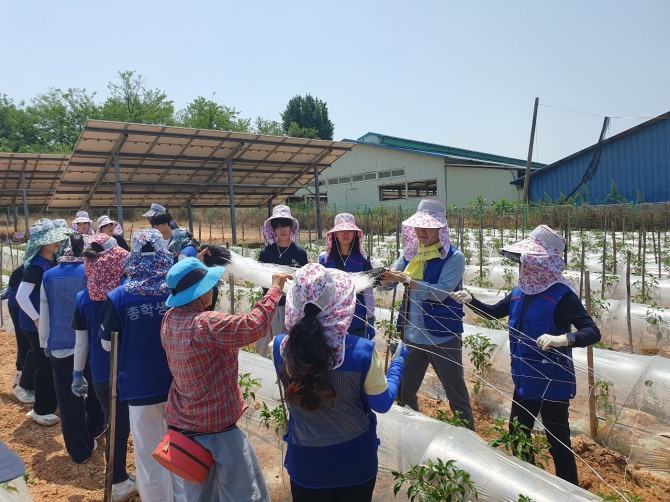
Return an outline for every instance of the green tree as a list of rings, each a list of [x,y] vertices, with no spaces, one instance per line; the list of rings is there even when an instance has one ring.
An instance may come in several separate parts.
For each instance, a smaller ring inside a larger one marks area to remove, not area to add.
[[[46,151],[54,153],[70,153],[74,148],[87,119],[100,117],[100,109],[93,101],[95,93],[88,95],[85,89],[71,88],[66,91],[51,88],[47,93],[38,96],[32,100],[32,104],[26,110],[35,125],[39,136],[38,143],[42,151]]]
[[[32,119],[25,109],[23,101],[18,106],[5,94],[0,94],[0,151],[7,152],[30,152],[39,151],[39,141],[40,135]]]
[[[255,118],[255,123],[253,128],[253,132],[257,134],[268,135],[280,136],[284,135],[284,132],[282,126],[278,121],[264,119],[259,116]]]
[[[300,96],[295,96],[290,99],[285,110],[281,115],[282,119],[282,127],[285,134],[295,137],[314,138],[318,139],[333,140],[334,126],[328,116],[327,103],[308,94],[304,97]]]
[[[173,101],[168,100],[165,91],[147,88],[144,77],[133,71],[118,72],[119,83],[109,82],[108,87],[110,95],[103,104],[101,110],[102,119],[109,120],[148,124],[172,125],[175,123],[174,116],[174,106]]]
[[[223,130],[241,132],[249,132],[250,128],[251,120],[240,117],[240,113],[236,110],[199,96],[188,104],[185,109],[181,110],[177,115],[177,123],[182,126],[193,128]]]

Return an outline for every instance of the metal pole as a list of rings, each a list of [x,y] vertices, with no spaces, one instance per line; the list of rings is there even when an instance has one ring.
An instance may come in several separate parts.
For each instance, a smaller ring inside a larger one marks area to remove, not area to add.
[[[189,230],[192,235],[193,233],[193,228],[194,230],[193,223],[193,215],[192,204],[189,200],[187,209],[188,213],[188,220]]]
[[[109,410],[107,434],[106,441],[109,447],[109,451],[107,459],[105,481],[104,502],[112,502],[112,496],[113,467],[114,463],[115,435],[116,402],[117,400],[117,370],[118,348],[118,332],[111,332],[111,345],[110,368],[109,391]]]
[[[122,197],[121,184],[119,162],[118,154],[114,154],[115,183],[117,212],[117,220],[122,229],[124,225],[123,215],[122,202]]]
[[[18,231],[18,206],[14,204],[13,209],[14,209],[13,214],[14,232]]]
[[[533,148],[537,114],[539,99],[537,96],[535,99],[532,123],[530,139],[524,180],[523,199],[522,199],[524,204],[528,203],[531,173],[531,169]]]
[[[232,160],[227,160],[227,164],[229,187],[230,210],[231,214],[231,221],[232,241],[233,245],[237,245],[236,225],[235,216],[234,192],[233,179],[232,164]]]
[[[319,172],[317,164],[313,164],[314,169],[315,181],[315,186],[316,208],[317,230],[317,238],[322,240],[322,230],[320,194],[319,177]]]
[[[632,255],[630,251],[627,251],[626,279],[626,315],[627,327],[629,343],[629,351],[631,354],[634,353],[633,346],[632,329],[631,322],[631,283],[630,279],[631,267],[631,263]]]
[[[28,208],[25,181],[25,177],[23,172],[21,172],[20,177],[21,181],[22,193],[22,198],[24,210],[25,229],[25,233],[26,239],[30,236],[29,230],[30,227],[29,222],[29,212]]]

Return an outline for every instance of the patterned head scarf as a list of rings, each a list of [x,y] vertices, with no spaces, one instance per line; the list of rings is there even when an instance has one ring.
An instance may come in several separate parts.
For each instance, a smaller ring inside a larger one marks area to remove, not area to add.
[[[519,287],[525,294],[539,294],[558,282],[565,284],[575,293],[575,288],[566,277],[562,275],[564,268],[564,263],[562,254],[565,248],[565,239],[548,226],[540,225],[533,230],[528,238],[502,248],[501,253],[520,255]]]
[[[124,265],[129,280],[124,283],[126,293],[145,296],[156,296],[167,295],[170,291],[165,280],[167,273],[175,261],[170,252],[165,248],[161,233],[157,230],[152,228],[138,230],[131,235],[131,252],[125,260]],[[154,251],[146,252],[141,251],[146,244],[150,244]]]
[[[363,244],[363,231],[356,225],[355,218],[351,213],[341,213],[335,216],[333,228],[327,232],[326,241],[326,254],[329,255],[331,251],[334,239],[335,239],[334,233],[341,231],[355,231],[358,238],[359,251],[363,258],[367,258]]]
[[[169,252],[173,254],[173,256],[178,255],[181,250],[185,247],[191,244],[191,239],[188,235],[187,229],[182,228],[178,228],[173,231],[172,237],[169,243],[167,248]]]
[[[79,228],[77,224],[86,222],[90,224],[89,228],[88,235],[93,235],[94,232],[92,226],[93,228],[92,222],[93,223],[89,216],[88,212],[84,211],[78,211],[75,218],[71,224],[71,228],[76,232],[80,232]]]
[[[100,245],[103,249],[94,260],[85,259],[85,271],[87,278],[87,287],[90,296],[93,301],[102,301],[106,299],[107,294],[119,285],[121,277],[124,272],[124,261],[130,253],[117,245],[116,239],[105,234],[98,233],[91,236],[91,241]]]
[[[30,227],[30,238],[26,246],[24,254],[24,262],[26,270],[35,256],[39,253],[42,246],[52,244],[57,242],[61,243],[61,249],[67,243],[68,235],[63,229],[56,227],[50,219],[41,219]]]
[[[417,253],[419,244],[414,228],[426,228],[439,229],[439,241],[442,246],[440,254],[443,259],[446,258],[451,246],[450,233],[446,217],[446,208],[442,202],[435,200],[425,199],[420,202],[416,213],[402,223],[402,245],[404,258],[409,262]]]
[[[292,221],[290,240],[297,245],[299,244],[299,221],[291,215],[291,211],[289,207],[285,205],[278,205],[273,209],[273,213],[271,217],[265,220],[263,228],[263,233],[266,246],[273,244],[277,241],[275,231],[272,227],[271,221],[274,219],[288,219]]]
[[[316,317],[323,326],[328,345],[335,350],[335,363],[333,370],[343,363],[345,355],[345,338],[354,313],[356,301],[355,288],[354,284],[348,273],[335,269],[328,269],[317,263],[309,263],[294,272],[294,280],[286,296],[286,328],[290,331],[304,316],[305,304],[312,303],[322,310]],[[281,350],[282,354],[289,336],[282,341]]]

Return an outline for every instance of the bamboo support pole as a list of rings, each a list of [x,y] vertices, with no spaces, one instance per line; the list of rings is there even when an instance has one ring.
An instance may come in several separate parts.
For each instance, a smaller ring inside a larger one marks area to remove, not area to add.
[[[631,267],[632,253],[627,250],[626,282],[626,316],[627,328],[629,344],[629,351],[631,354],[634,353],[633,346],[632,329],[631,322],[631,282],[630,278],[631,272]]]
[[[593,346],[587,346],[588,387],[589,389],[588,395],[590,435],[595,440],[597,436],[597,422],[595,396],[595,378],[594,371],[593,350]],[[586,283],[586,308],[590,316],[591,314],[590,289],[588,285],[590,280],[590,274],[588,270],[585,273]]]
[[[115,444],[115,427],[117,392],[117,371],[118,349],[118,332],[111,332],[110,376],[109,383],[109,411],[107,433],[106,441],[109,448],[109,451],[107,456],[105,482],[104,502],[112,502],[112,488]]]

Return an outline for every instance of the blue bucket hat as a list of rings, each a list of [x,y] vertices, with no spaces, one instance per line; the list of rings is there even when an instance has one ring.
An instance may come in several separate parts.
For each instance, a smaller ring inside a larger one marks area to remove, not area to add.
[[[185,305],[195,300],[214,288],[225,271],[224,267],[208,267],[199,260],[195,258],[186,258],[171,267],[166,277],[167,284],[171,291],[170,295],[166,301],[167,307],[177,307]]]

